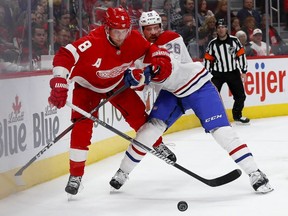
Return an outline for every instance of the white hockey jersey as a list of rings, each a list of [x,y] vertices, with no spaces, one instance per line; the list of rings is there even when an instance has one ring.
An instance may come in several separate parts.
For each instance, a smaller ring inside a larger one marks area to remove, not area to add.
[[[154,87],[156,91],[160,91],[161,89],[166,90],[172,93],[178,97],[184,97],[191,94],[197,90],[209,80],[210,80],[212,76],[205,68],[202,63],[198,62],[193,62],[184,43],[183,38],[177,33],[170,31],[164,31],[159,37],[155,43],[157,46],[165,48],[169,51],[172,64],[172,73],[167,79],[160,83],[152,80],[149,85],[155,85]],[[135,63],[136,68],[142,68],[150,63],[142,60],[144,59],[138,59]]]

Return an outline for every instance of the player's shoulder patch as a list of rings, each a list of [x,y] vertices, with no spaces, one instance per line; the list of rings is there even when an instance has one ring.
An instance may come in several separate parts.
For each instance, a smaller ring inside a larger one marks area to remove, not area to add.
[[[155,44],[159,46],[166,44],[166,43],[179,37],[181,36],[177,33],[172,31],[166,31],[161,34],[160,35]]]

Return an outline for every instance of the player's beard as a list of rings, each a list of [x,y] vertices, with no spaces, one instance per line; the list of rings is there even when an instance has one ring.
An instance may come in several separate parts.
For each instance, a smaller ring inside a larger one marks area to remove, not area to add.
[[[148,41],[152,43],[155,43],[158,38],[158,36],[154,35],[151,36],[151,38],[150,36]]]

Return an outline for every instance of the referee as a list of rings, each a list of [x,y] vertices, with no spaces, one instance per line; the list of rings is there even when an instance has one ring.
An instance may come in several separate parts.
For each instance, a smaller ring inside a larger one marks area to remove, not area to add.
[[[244,48],[241,44],[239,40],[235,37],[227,33],[227,27],[226,23],[224,19],[219,19],[216,24],[217,32],[217,38],[212,39],[209,43],[204,57],[204,64],[207,70],[211,72],[213,76],[212,81],[220,93],[222,87],[225,82],[228,86],[233,96],[234,102],[232,111],[233,119],[238,122],[245,124],[249,123],[250,119],[242,116],[242,111],[244,107],[244,102],[246,97],[242,80],[245,81],[246,79],[247,65],[247,61]]]

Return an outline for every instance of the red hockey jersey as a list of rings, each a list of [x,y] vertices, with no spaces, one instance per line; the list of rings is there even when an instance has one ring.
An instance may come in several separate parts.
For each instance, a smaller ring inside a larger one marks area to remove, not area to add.
[[[120,48],[115,47],[108,41],[104,26],[102,26],[92,31],[89,35],[88,35],[66,46],[61,48],[54,58],[53,65],[53,73],[59,75],[59,71],[69,71],[70,75],[69,79],[78,83],[84,87],[88,88],[96,92],[103,93],[107,92],[111,90],[120,83],[123,78],[124,71],[128,68],[139,58],[145,55],[151,55],[151,52],[155,51],[155,45],[152,45],[147,41],[143,37],[138,31],[132,30],[130,35],[125,40]]]

